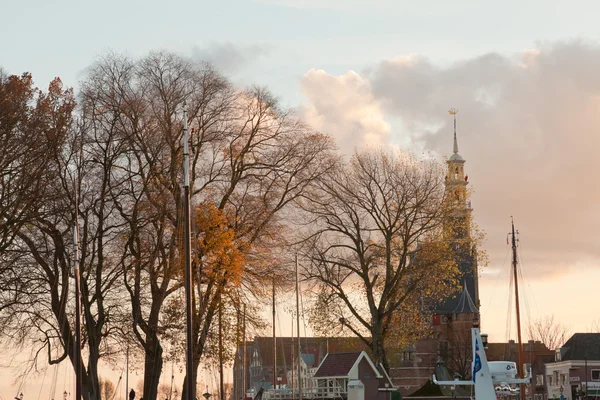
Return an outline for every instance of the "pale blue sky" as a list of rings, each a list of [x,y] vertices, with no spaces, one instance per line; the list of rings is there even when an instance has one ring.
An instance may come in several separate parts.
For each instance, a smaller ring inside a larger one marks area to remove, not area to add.
[[[147,1],[109,0],[98,2],[67,0],[35,0],[24,2],[3,0],[1,8],[3,16],[0,31],[0,64],[10,73],[31,72],[42,87],[55,76],[61,76],[66,85],[75,86],[94,59],[108,50],[140,56],[151,50],[166,49],[188,55],[205,54],[208,47],[218,52],[219,47],[232,46],[244,56],[243,61],[229,65],[226,72],[240,83],[267,84],[290,105],[299,102],[297,79],[310,68],[325,69],[328,73],[341,74],[350,69],[359,71],[383,59],[418,53],[442,64],[492,51],[510,54],[535,46],[536,42],[578,38],[598,40],[600,36],[597,21],[600,4],[593,1],[566,2],[532,1],[421,1],[295,0]]]
[[[536,270],[525,274],[526,303],[534,316],[553,313],[576,331],[586,331],[598,316],[586,294],[597,290],[600,260],[598,224],[600,209],[596,204],[600,189],[579,183],[593,171],[600,170],[595,152],[600,144],[600,116],[600,1],[508,0],[504,1],[448,0],[277,0],[167,1],[0,0],[0,66],[10,73],[31,72],[38,86],[44,87],[57,75],[68,86],[76,86],[95,59],[109,50],[140,58],[152,50],[168,50],[198,59],[209,59],[238,85],[265,84],[288,106],[301,107],[310,122],[339,139],[346,133],[354,146],[361,135],[390,144],[406,143],[424,136],[427,149],[451,151],[451,130],[446,110],[451,107],[459,108],[459,143],[475,193],[473,201],[477,221],[488,234],[486,246],[492,262],[481,281],[483,323],[492,340],[504,340],[508,281],[503,243],[510,224],[509,215],[514,215],[521,233],[523,258]],[[0,369],[0,400],[13,397],[8,369]],[[557,181],[568,189],[555,191]],[[479,57],[495,51],[499,56]]]

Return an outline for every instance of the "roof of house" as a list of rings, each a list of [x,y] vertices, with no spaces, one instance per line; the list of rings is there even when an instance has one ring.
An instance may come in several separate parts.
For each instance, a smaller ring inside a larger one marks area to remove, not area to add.
[[[348,352],[344,353],[329,353],[322,362],[315,374],[314,377],[336,377],[347,376],[354,365],[362,353],[363,352]]]
[[[517,362],[519,352],[517,343],[513,341],[506,343],[488,343],[486,350],[486,354],[488,361],[512,361]],[[539,341],[530,341],[523,344],[523,350],[526,364],[540,358],[554,357],[554,351],[547,348],[544,344]]]
[[[309,368],[318,365],[328,352],[333,353],[365,351],[370,355],[370,350],[366,344],[358,337],[306,337],[300,338],[301,352],[301,356]],[[292,363],[292,353],[297,359],[297,338],[287,337],[276,337],[277,357],[277,363],[278,367],[290,366]],[[273,363],[273,337],[263,336],[256,336],[251,347],[258,349],[262,362],[262,367],[272,367]]]
[[[589,360],[600,360],[600,333],[576,333],[561,347],[561,360],[583,360],[587,358]]]

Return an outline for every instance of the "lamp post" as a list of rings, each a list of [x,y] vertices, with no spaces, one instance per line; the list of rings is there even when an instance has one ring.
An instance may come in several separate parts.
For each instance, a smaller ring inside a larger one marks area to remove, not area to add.
[[[564,393],[564,388],[561,384],[559,391],[560,391],[560,400],[564,400],[563,391]]]
[[[282,376],[277,376],[278,388],[281,389]]]

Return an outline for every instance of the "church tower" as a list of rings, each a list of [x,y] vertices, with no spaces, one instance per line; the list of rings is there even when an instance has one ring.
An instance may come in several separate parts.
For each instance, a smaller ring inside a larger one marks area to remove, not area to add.
[[[453,116],[454,129],[453,144],[453,153],[447,161],[446,189],[448,198],[451,203],[452,211],[452,246],[460,272],[459,277],[462,287],[460,293],[444,300],[441,304],[436,307],[436,314],[457,314],[464,313],[479,314],[479,296],[476,251],[470,240],[470,228],[471,206],[468,197],[467,187],[469,182],[468,177],[465,173],[465,160],[459,153],[457,133],[456,109],[450,109],[449,114]]]
[[[458,111],[454,109],[449,110],[449,114],[453,115],[454,123],[454,130],[453,153],[447,161],[448,168],[446,178],[446,189],[453,203],[453,207],[461,217],[467,217],[469,210],[469,204],[467,204],[467,193],[468,177],[465,173],[464,168],[465,161],[458,153],[458,145],[456,127],[456,115]]]

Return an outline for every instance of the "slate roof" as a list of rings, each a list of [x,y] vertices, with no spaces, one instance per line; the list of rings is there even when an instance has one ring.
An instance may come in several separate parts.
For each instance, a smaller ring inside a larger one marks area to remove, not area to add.
[[[600,360],[600,333],[576,333],[561,347],[561,360],[583,360],[587,358],[589,360]]]
[[[478,292],[476,279],[475,275],[476,271],[476,260],[472,254],[462,254],[457,255],[460,274],[460,278],[463,283],[463,291],[450,296],[433,308],[436,314],[452,314],[457,312],[455,310],[460,309],[461,303],[462,293],[466,290],[473,303],[475,309],[477,309],[476,305],[478,300]],[[469,313],[473,311],[465,311]]]
[[[351,369],[361,354],[361,352],[349,352],[345,353],[329,353],[323,361],[313,377],[339,377],[348,376]]]
[[[478,313],[479,311],[467,289],[467,285],[465,281],[463,284],[463,290],[458,300],[457,305],[453,311],[454,314],[459,313]]]

